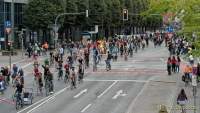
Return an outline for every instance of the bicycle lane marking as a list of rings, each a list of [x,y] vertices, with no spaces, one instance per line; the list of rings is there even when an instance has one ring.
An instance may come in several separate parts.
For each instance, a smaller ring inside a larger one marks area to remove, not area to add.
[[[3,102],[13,105],[16,104],[11,100],[6,99],[8,98],[0,98],[0,103],[4,103]]]
[[[34,111],[35,110],[49,101],[53,99],[55,99],[55,97],[63,92],[69,88],[71,87],[69,86],[67,87],[66,87],[63,89],[62,89],[54,94],[44,98],[39,101],[38,101],[35,103],[17,112],[17,113],[21,113],[29,109],[31,109],[27,112],[25,113],[30,113]]]

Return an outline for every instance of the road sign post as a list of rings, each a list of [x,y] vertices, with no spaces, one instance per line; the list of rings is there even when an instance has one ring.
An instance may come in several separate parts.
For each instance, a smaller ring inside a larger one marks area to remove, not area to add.
[[[193,90],[194,104],[195,110],[194,108],[194,113],[196,113],[196,100],[197,86],[197,77],[198,76],[194,75],[192,77],[192,82]]]
[[[8,44],[7,44],[9,48],[8,47],[9,51],[9,65],[11,70],[11,63],[12,57],[11,59],[12,53],[11,55],[12,50],[11,52],[12,48],[12,41],[11,43],[12,36],[10,36],[10,34],[10,33],[14,31],[10,28],[12,27],[11,21],[7,20],[7,22],[6,20],[4,24],[6,33],[9,35],[8,37],[9,37]]]

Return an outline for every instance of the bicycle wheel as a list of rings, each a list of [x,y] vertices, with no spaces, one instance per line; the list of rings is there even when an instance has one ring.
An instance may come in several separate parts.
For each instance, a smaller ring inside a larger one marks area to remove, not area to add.
[[[21,105],[21,103],[19,99],[16,99],[15,106],[17,111],[18,109],[19,111],[19,109]]]
[[[45,93],[47,97],[49,94],[49,84],[46,80],[45,87]]]

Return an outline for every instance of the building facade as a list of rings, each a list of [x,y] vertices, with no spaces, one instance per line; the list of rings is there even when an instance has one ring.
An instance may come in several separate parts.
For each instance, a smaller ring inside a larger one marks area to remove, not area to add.
[[[15,31],[19,29],[22,25],[23,27],[23,19],[24,5],[29,1],[27,0],[0,0],[0,49],[5,49],[8,41],[8,36],[5,29],[6,29],[4,23],[7,21],[11,21],[11,2],[14,2],[14,27]],[[13,34],[15,34],[13,42],[15,42],[14,44],[16,47],[20,45],[20,41],[16,33]]]

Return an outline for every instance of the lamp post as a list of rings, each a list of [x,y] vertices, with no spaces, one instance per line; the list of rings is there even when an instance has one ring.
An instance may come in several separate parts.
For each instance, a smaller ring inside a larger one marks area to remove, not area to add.
[[[11,26],[12,30],[11,31],[11,36],[9,40],[9,41],[13,41],[14,37],[14,22],[15,24],[14,19],[14,0],[12,0],[11,5]],[[11,43],[11,45],[12,45],[12,44]]]
[[[86,12],[72,13],[64,13],[57,15],[55,20],[54,27],[54,34],[55,38],[54,42],[55,40],[54,44],[55,42],[54,46],[56,47],[58,39],[58,35],[57,32],[58,34],[58,29],[57,22],[60,17],[66,15],[79,15],[86,14],[86,18],[87,17],[89,16],[88,12],[89,13],[87,9]]]

